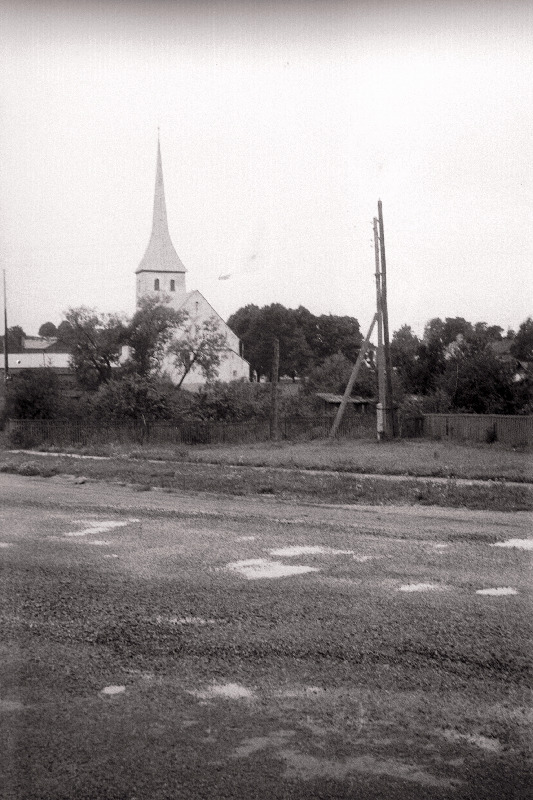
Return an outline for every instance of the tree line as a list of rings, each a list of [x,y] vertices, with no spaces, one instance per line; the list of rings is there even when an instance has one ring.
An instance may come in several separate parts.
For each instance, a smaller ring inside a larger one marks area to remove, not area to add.
[[[69,351],[71,364],[79,386],[86,393],[76,407],[66,411],[57,386],[53,393],[54,375],[37,378],[31,370],[12,389],[11,411],[18,416],[43,416],[82,413],[113,421],[190,418],[199,419],[240,419],[268,413],[268,401],[263,382],[271,379],[274,338],[280,341],[279,375],[297,383],[297,394],[285,399],[285,410],[311,413],[316,407],[316,392],[343,393],[363,339],[358,320],[350,316],[315,315],[302,306],[292,310],[276,303],[262,307],[252,304],[241,307],[227,321],[243,343],[243,356],[249,361],[251,384],[227,385],[216,382],[218,371],[227,344],[214,319],[197,324],[185,313],[173,310],[168,304],[146,298],[130,320],[82,307],[70,310],[57,329],[51,322],[41,325],[39,335],[54,337]],[[420,339],[407,324],[392,334],[391,354],[395,400],[402,406],[428,411],[461,411],[471,413],[533,413],[533,321],[529,316],[516,332],[483,322],[471,323],[461,317],[429,320]],[[352,393],[377,398],[376,350],[371,347]],[[201,372],[207,385],[194,396],[183,390],[182,383],[193,367]],[[22,329],[16,326],[8,332],[8,349],[21,348]],[[165,373],[164,364],[170,362],[178,376],[177,385]],[[128,346],[129,357],[122,363],[119,358],[123,344]],[[47,403],[45,396],[56,398]]]

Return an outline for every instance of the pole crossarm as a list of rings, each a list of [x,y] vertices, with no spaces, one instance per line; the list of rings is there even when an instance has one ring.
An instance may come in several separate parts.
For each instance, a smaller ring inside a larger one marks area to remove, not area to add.
[[[362,363],[367,352],[370,340],[378,315],[375,313],[366,337],[361,347],[356,361],[342,399],[330,432],[329,437],[331,439],[335,438],[337,431],[342,419],[355,382],[357,378]]]

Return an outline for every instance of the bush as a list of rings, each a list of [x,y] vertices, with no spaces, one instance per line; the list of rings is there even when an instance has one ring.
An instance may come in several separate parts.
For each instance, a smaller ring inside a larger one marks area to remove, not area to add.
[[[9,432],[7,437],[9,445],[15,447],[23,449],[31,449],[36,446],[37,440],[33,434],[21,428],[18,428]]]
[[[17,471],[19,475],[26,476],[36,476],[42,474],[39,465],[34,461],[30,461],[28,462],[24,462],[19,466]]]

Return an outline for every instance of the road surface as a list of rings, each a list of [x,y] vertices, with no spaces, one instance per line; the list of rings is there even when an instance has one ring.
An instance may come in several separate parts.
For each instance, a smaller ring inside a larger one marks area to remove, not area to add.
[[[423,507],[324,506],[191,493],[139,492],[125,486],[4,475],[0,475],[2,576],[0,726],[5,800],[232,798],[527,798],[531,783],[531,515]]]

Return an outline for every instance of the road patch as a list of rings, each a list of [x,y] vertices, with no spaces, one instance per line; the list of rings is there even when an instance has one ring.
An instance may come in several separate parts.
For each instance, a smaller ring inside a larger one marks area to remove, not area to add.
[[[479,590],[476,590],[476,594],[482,595],[499,596],[517,595],[518,591],[510,587],[497,587],[495,588],[491,588]]]
[[[113,696],[124,693],[126,688],[124,685],[110,685],[103,688],[99,693],[108,696]]]
[[[454,742],[463,742],[474,745],[486,751],[497,753],[503,748],[500,742],[497,738],[484,736],[479,734],[462,734],[454,730],[449,729],[441,731],[441,735],[449,741]]]
[[[85,525],[86,527],[77,531],[70,531],[65,533],[64,536],[71,537],[80,537],[92,534],[103,533],[107,533],[116,528],[124,527],[132,523],[139,522],[139,519],[134,518],[130,518],[125,520],[74,520],[74,524],[79,525]]]
[[[232,700],[255,700],[255,693],[243,685],[231,682],[224,684],[212,684],[208,689],[201,691],[195,690],[188,692],[199,699],[206,700],[217,698]]]
[[[278,578],[318,571],[318,568],[302,565],[288,565],[281,562],[264,559],[252,559],[235,562],[232,562],[226,565],[226,569],[237,573],[249,579],[263,579]]]
[[[349,550],[342,550],[324,546],[289,546],[282,548],[273,549],[269,550],[270,555],[289,558],[304,555],[312,555],[316,554],[331,555],[338,555],[342,554],[349,555],[353,555],[355,551]]]
[[[523,539],[515,538],[502,542],[498,542],[489,546],[496,547],[514,548],[528,550],[533,550],[533,539]]]

